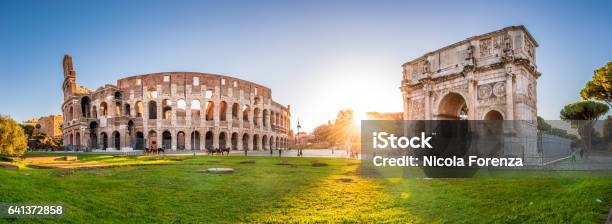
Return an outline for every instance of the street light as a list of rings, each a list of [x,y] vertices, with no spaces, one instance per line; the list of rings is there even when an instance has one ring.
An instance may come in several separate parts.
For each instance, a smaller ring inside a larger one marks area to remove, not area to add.
[[[296,144],[298,151],[298,156],[302,156],[302,152],[299,142],[300,144],[300,138],[299,138],[301,125],[300,124],[299,120],[298,118],[297,127],[297,133]]]

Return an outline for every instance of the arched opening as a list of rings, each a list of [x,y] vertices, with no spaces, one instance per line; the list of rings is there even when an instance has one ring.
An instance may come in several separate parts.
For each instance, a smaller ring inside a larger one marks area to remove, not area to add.
[[[180,150],[185,150],[186,146],[185,148],[185,133],[181,131],[177,133],[177,149]]]
[[[158,147],[157,137],[157,133],[155,131],[151,130],[148,134],[148,144],[150,149],[157,149]]]
[[[157,108],[156,101],[149,101],[148,106],[148,111],[149,119],[157,119]]]
[[[69,122],[70,121],[74,119],[74,113],[72,105],[69,109],[68,118]]]
[[[269,113],[267,109],[264,109],[263,112],[263,120],[262,122],[264,127],[267,127],[268,120],[269,118],[269,114],[267,113]]]
[[[205,138],[205,147],[208,151],[209,150],[213,149],[213,139],[214,137],[212,131],[208,131],[207,133],[206,131]]]
[[[191,113],[191,117],[192,121],[196,121],[200,120],[201,114],[200,112],[201,104],[199,100],[192,100],[191,103],[190,107]]]
[[[94,121],[95,122],[91,122],[89,126],[89,137],[90,141],[89,144],[89,148],[93,149],[98,148],[97,135],[97,133],[98,123]]]
[[[238,148],[238,133],[234,132],[233,134],[232,132],[231,141],[231,149],[233,150],[237,150]]]
[[[275,146],[278,150],[279,146],[279,139],[277,136],[275,139]]]
[[[219,106],[219,112],[220,120],[222,121],[226,121],[227,119],[226,120],[227,107],[227,103],[225,101],[221,101],[220,105]]]
[[[253,137],[253,150],[259,150],[259,137],[256,133]]]
[[[200,150],[200,135],[198,131],[193,131],[191,134],[191,146],[192,150]]]
[[[107,150],[108,146],[109,146],[108,142],[108,138],[107,134],[103,132],[101,135],[102,137],[102,150]]]
[[[240,118],[238,117],[239,111],[239,105],[238,103],[234,103],[232,106],[232,118],[233,120],[237,120]]]
[[[117,117],[122,115],[122,106],[121,102],[115,102],[115,116],[117,116]]]
[[[250,107],[248,105],[244,105],[242,114],[242,118],[244,123],[249,123],[249,119]]]
[[[171,147],[172,138],[171,133],[168,131],[164,131],[162,134],[162,148],[165,149],[171,149],[172,145]]]
[[[135,142],[134,149],[135,150],[143,150],[144,148],[144,134],[141,132],[136,132]]]
[[[121,148],[120,141],[120,135],[118,131],[114,131],[112,135],[113,139],[113,147],[118,150],[122,149]]]
[[[260,110],[259,108],[255,108],[254,111],[254,117],[253,121],[255,126],[259,126]]]
[[[114,93],[114,99],[117,101],[121,101],[122,99],[122,93],[118,91]]]
[[[268,137],[265,135],[263,135],[262,140],[262,149],[264,150],[268,149]]]
[[[495,110],[490,110],[492,111],[487,112],[484,117],[484,120],[503,120],[503,116],[502,115],[499,111]]]
[[[182,120],[184,120],[186,116],[186,101],[183,99],[179,99],[177,102],[177,106],[176,115],[177,119]]]
[[[271,150],[276,149],[275,144],[274,137],[272,136],[270,136],[269,142],[269,146]]]
[[[227,140],[226,134],[225,132],[221,132],[219,135],[219,148],[222,149],[226,149],[227,147],[226,142],[226,138]]]
[[[126,103],[124,106],[124,115],[130,117],[131,115],[131,108],[130,104]]]
[[[242,139],[242,146],[244,150],[248,150],[250,149],[249,146],[249,135],[246,133],[244,133]]]
[[[144,110],[143,103],[141,101],[137,101],[135,105],[136,115],[136,117],[143,117]]]
[[[134,129],[134,122],[131,120],[129,120],[127,126],[127,133],[129,137],[130,138],[126,138],[126,141],[128,141],[124,144],[127,146],[132,146],[133,148],[132,141]]]
[[[76,149],[80,149],[81,147],[81,143],[80,139],[81,137],[79,132],[77,132],[75,138],[75,147]]]
[[[260,98],[259,97],[255,97],[254,100],[254,105],[257,106],[258,106],[260,102]]]
[[[171,119],[172,113],[172,103],[170,100],[166,99],[165,98],[162,102],[162,119]]]
[[[102,102],[100,105],[100,115],[103,116],[108,116],[108,106],[106,102]]]
[[[90,108],[91,107],[90,98],[86,96],[81,98],[81,108],[82,116],[87,118],[91,117]]]
[[[207,121],[211,121],[215,118],[213,118],[214,114],[214,102],[210,101],[207,102],[206,111],[206,119]]]
[[[438,110],[437,119],[442,120],[467,120],[468,110],[466,102],[464,98],[460,95],[456,93],[449,93],[442,98],[439,103]]]

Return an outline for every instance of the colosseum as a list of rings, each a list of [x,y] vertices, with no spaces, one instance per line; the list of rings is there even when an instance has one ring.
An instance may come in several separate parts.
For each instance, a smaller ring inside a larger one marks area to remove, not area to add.
[[[62,127],[64,144],[68,147],[79,150],[102,151],[123,151],[142,150],[146,148],[163,148],[167,150],[202,150],[207,149],[264,150],[284,149],[288,147],[290,124],[290,106],[285,106],[273,101],[271,89],[255,83],[228,76],[193,72],[168,72],[131,76],[118,80],[116,85],[108,84],[93,91],[77,85],[72,59],[68,54],[63,57],[64,80],[63,84],[64,100],[62,107],[64,121]]]

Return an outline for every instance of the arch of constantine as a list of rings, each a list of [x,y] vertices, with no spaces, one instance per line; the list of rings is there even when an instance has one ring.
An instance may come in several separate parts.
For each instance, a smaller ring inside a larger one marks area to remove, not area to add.
[[[403,64],[403,79],[401,84],[404,106],[404,120],[441,120],[454,119],[477,120],[522,120],[532,122],[537,121],[536,90],[536,82],[540,74],[537,70],[535,52],[535,48],[539,45],[524,26],[513,26],[481,35],[475,36],[426,54],[418,58]]]
[[[77,85],[71,56],[66,55],[63,60],[64,76],[63,90],[64,94],[64,102],[62,106],[64,120],[62,126],[64,144],[76,149],[129,151],[147,148],[163,148],[169,150],[201,150],[205,149],[260,150],[284,149],[289,145],[290,117],[290,107],[273,101],[271,89],[255,83],[227,76],[192,72],[172,72],[147,74],[128,77],[118,80],[116,85],[108,84],[93,91]]]

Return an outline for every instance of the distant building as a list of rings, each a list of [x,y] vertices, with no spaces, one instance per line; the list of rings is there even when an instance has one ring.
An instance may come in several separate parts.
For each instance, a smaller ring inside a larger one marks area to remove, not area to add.
[[[21,122],[25,125],[29,125],[33,126],[37,128],[34,132],[34,134],[43,133],[52,138],[57,139],[62,139],[62,132],[61,127],[62,129],[63,115],[48,115],[50,116],[45,116],[38,118],[34,118]]]

